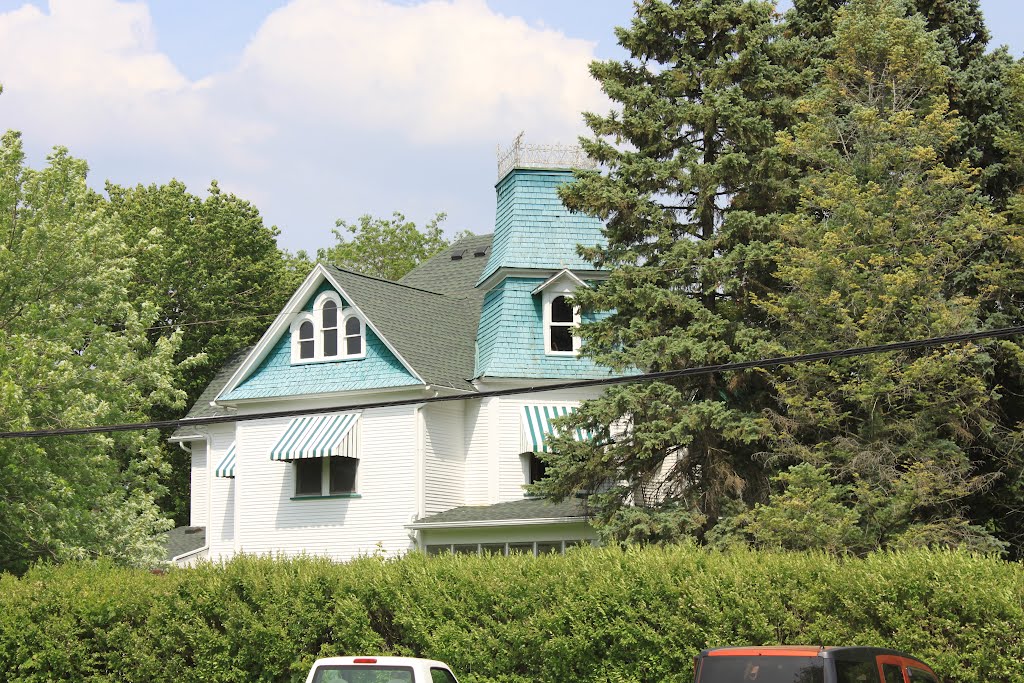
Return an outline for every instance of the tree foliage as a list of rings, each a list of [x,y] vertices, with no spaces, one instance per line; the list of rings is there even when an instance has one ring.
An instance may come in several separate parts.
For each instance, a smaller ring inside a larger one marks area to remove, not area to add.
[[[610,98],[622,108],[605,116],[585,115],[594,137],[582,142],[589,155],[606,166],[608,173],[584,173],[561,194],[567,207],[606,219],[607,247],[584,252],[597,267],[612,269],[608,280],[593,290],[577,290],[576,303],[586,309],[612,311],[606,318],[583,327],[584,353],[619,372],[635,368],[647,372],[759,358],[775,348],[768,320],[751,305],[751,295],[770,280],[773,228],[767,217],[779,190],[778,157],[771,152],[776,119],[787,106],[774,92],[779,73],[767,52],[777,33],[770,2],[701,0],[693,2],[647,2],[639,4],[631,28],[618,30],[619,42],[630,51],[631,60],[592,64],[592,72]],[[753,455],[762,450],[769,426],[760,413],[770,402],[770,389],[758,372],[614,387],[567,420],[604,436],[600,442],[585,443],[559,438],[540,492],[559,497],[589,490],[599,526],[612,538],[662,540],[701,530],[714,522],[725,500],[738,495],[756,501],[768,477]]]
[[[618,108],[606,116],[586,115],[595,137],[582,143],[605,170],[581,173],[562,196],[566,206],[607,220],[608,248],[582,251],[597,267],[612,268],[608,282],[576,294],[576,304],[611,314],[582,328],[583,352],[619,372],[671,370],[790,353],[842,348],[1020,323],[1021,261],[1017,194],[1021,185],[1020,69],[1001,52],[984,53],[988,37],[976,0],[798,0],[782,19],[761,2],[640,2],[632,27],[618,32],[632,59],[592,65],[593,73]],[[605,536],[627,542],[662,542],[690,534],[710,541],[853,550],[941,543],[991,550],[1019,540],[1021,500],[1020,407],[1022,355],[1017,342],[1001,342],[854,358],[775,371],[754,371],[613,388],[563,422],[599,435],[589,444],[559,437],[545,479],[534,490],[556,498],[586,494]],[[954,107],[971,110],[969,122]]]
[[[441,225],[446,217],[445,213],[437,213],[421,230],[401,213],[396,211],[391,218],[378,218],[368,214],[360,216],[357,223],[349,223],[340,218],[336,222],[336,228],[332,230],[336,243],[331,247],[318,249],[317,260],[326,263],[388,280],[396,281],[424,261],[448,247],[451,243],[469,233],[463,232],[451,239],[445,238]]]
[[[181,336],[172,333],[152,344],[146,333],[159,316],[156,305],[129,297],[135,262],[120,233],[105,210],[102,198],[86,186],[86,164],[59,148],[51,154],[44,169],[28,168],[18,133],[7,132],[0,143],[0,431],[58,428],[143,421],[156,409],[181,409],[185,396],[174,384],[175,356]],[[129,563],[143,563],[160,557],[157,533],[167,528],[154,499],[161,490],[158,478],[164,467],[156,431],[64,438],[0,440],[0,571],[22,571],[35,559],[63,560],[105,556]]]
[[[278,313],[311,266],[302,258],[292,259],[276,246],[277,228],[265,226],[256,207],[237,196],[222,192],[215,181],[204,199],[189,192],[182,182],[172,181],[164,185],[125,187],[107,183],[107,211],[126,244],[133,264],[127,292],[130,302],[146,302],[156,307],[156,318],[147,335],[153,344],[174,335],[180,338],[177,348],[175,386],[186,391],[187,405],[192,405],[230,356],[255,342]],[[164,482],[168,490],[161,503],[179,524],[188,524],[190,460],[187,453],[172,445],[164,445],[165,458],[171,465]],[[164,407],[151,410],[150,419],[177,419],[185,414],[181,407]]]
[[[854,0],[837,15],[833,60],[821,85],[799,105],[808,118],[782,139],[782,150],[797,156],[807,167],[799,210],[782,221],[784,242],[778,273],[783,289],[764,298],[766,311],[781,323],[781,339],[792,351],[807,352],[937,336],[981,328],[985,301],[993,295],[1007,263],[986,261],[986,245],[1004,252],[1011,244],[1006,226],[976,185],[974,171],[964,163],[946,165],[943,155],[958,140],[959,120],[950,113],[945,92],[949,74],[939,44],[920,16],[907,17],[902,3],[889,0]],[[779,397],[777,457],[828,466],[838,481],[857,485],[849,499],[860,515],[863,544],[850,544],[860,549],[910,542],[919,526],[948,541],[993,547],[987,532],[968,524],[965,500],[990,485],[993,476],[978,473],[975,460],[1003,460],[1017,449],[1017,437],[1001,425],[991,359],[983,345],[966,345],[856,357],[781,369],[774,375]]]

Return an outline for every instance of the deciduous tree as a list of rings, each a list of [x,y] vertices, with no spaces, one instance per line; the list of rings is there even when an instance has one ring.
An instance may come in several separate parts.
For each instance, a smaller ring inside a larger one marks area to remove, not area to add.
[[[178,409],[184,405],[184,393],[174,386],[174,355],[181,338],[173,333],[152,343],[146,333],[159,316],[156,305],[128,297],[135,265],[122,237],[105,210],[103,199],[86,186],[86,164],[59,148],[50,155],[47,166],[39,171],[27,167],[18,133],[7,132],[0,143],[0,431],[49,429],[142,421],[159,408]],[[21,571],[36,559],[60,560],[104,556],[135,565],[160,559],[161,550],[157,534],[168,526],[155,502],[163,467],[158,433],[149,431],[60,438],[0,440],[0,571]]]

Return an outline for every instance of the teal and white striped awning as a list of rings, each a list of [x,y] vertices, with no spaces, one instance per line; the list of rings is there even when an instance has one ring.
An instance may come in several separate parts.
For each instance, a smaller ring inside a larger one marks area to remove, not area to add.
[[[272,460],[288,461],[307,458],[319,458],[333,456],[358,457],[358,429],[359,413],[320,415],[296,418],[291,421],[285,431],[272,448],[270,456]]]
[[[235,474],[236,456],[236,443],[232,442],[228,449],[215,470],[215,476],[223,478],[234,478]]]
[[[558,433],[552,422],[554,418],[568,415],[576,410],[575,406],[527,405],[522,407],[521,426],[521,452],[550,452],[548,444],[551,435]],[[590,432],[578,428],[574,434],[574,438],[580,441],[591,438]]]

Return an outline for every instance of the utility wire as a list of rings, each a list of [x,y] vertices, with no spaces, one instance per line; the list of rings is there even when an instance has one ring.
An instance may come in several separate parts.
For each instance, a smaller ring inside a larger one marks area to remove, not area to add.
[[[1024,325],[983,331],[927,338],[893,343],[747,361],[737,362],[642,374],[566,382],[509,389],[475,392],[453,395],[373,402],[343,406],[344,410],[362,410],[454,401],[473,400],[518,395],[526,395],[568,389],[585,388],[674,379],[740,370],[788,365],[851,357],[1013,336],[1024,334]],[[0,438],[33,438],[200,426],[277,418],[286,418],[335,412],[342,406],[276,411],[243,415],[233,415],[51,430],[0,432]]]

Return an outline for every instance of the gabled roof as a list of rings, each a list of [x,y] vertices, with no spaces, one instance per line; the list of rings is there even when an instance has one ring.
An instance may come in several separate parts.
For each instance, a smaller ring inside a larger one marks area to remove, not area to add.
[[[398,281],[399,283],[448,295],[482,299],[485,293],[474,286],[490,257],[493,235],[471,235],[463,238],[452,244],[449,248],[421,264]]]
[[[288,334],[293,311],[300,310],[324,280],[362,314],[367,324],[406,369],[414,382],[470,391],[476,390],[470,382],[474,371],[476,334],[483,295],[474,285],[487,260],[491,237],[484,235],[463,238],[407,275],[401,282],[394,282],[323,264],[316,266],[257,344],[219,373],[218,378],[204,393],[204,406],[223,395],[228,397],[254,373],[283,334]],[[208,410],[197,403],[193,411]]]
[[[535,288],[531,293],[535,295],[547,289],[556,283],[562,280],[568,280],[575,287],[582,287],[589,288],[589,285],[569,270],[563,269]]]
[[[165,544],[165,560],[169,561],[175,557],[200,549],[206,544],[206,527],[186,526],[181,526],[167,532],[164,538]]]
[[[471,391],[475,390],[468,380],[474,373],[474,343],[480,304],[467,297],[456,297],[372,277],[326,265],[327,270],[343,292],[364,314],[382,336],[426,383]]]

